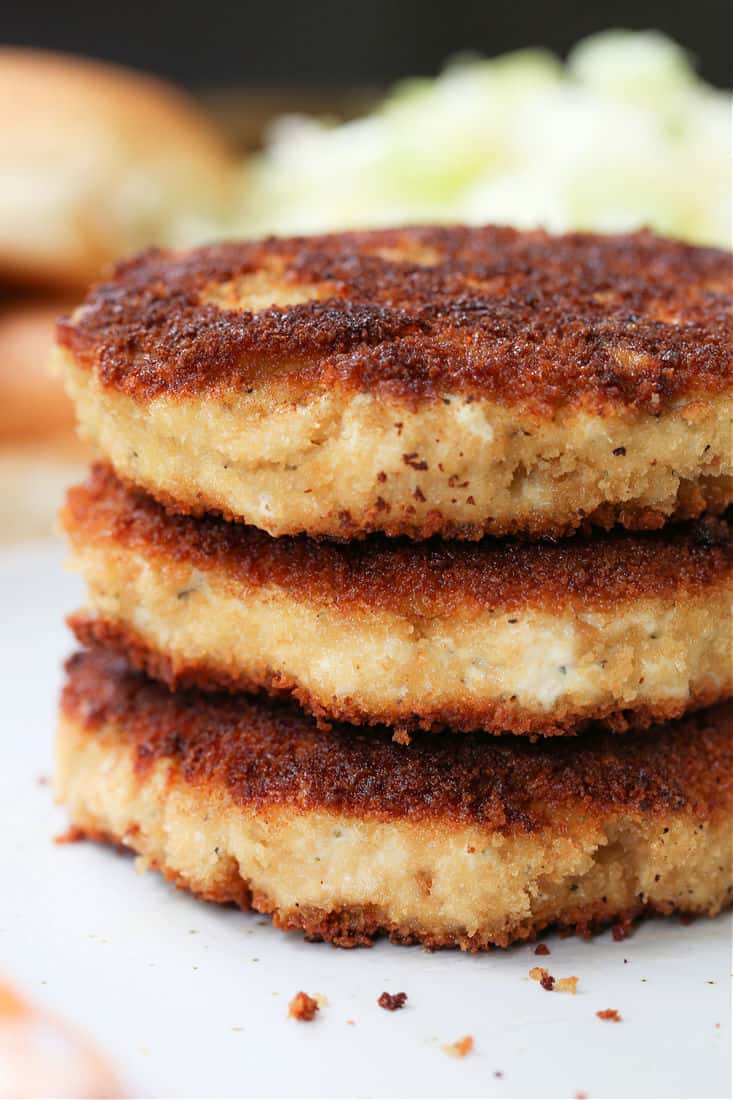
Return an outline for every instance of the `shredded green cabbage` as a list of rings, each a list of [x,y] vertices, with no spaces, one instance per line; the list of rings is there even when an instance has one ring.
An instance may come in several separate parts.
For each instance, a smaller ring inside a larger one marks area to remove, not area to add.
[[[271,129],[264,151],[243,172],[241,207],[232,234],[311,232],[367,226],[428,222],[504,223],[524,227],[542,225],[552,230],[583,229],[618,232],[646,225],[661,233],[699,243],[731,247],[731,94],[710,87],[698,78],[685,51],[658,32],[607,31],[578,43],[565,64],[544,50],[524,50],[490,60],[464,56],[451,61],[438,78],[402,81],[370,115],[338,126],[307,117],[282,117]]]

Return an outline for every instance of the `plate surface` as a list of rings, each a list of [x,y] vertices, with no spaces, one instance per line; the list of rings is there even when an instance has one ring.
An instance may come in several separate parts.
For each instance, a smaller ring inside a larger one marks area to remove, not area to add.
[[[275,931],[260,917],[193,901],[152,874],[136,875],[131,858],[89,844],[55,845],[52,838],[66,826],[63,812],[53,807],[50,786],[54,714],[63,657],[73,646],[62,616],[82,601],[80,582],[63,572],[64,549],[49,541],[0,554],[0,654],[5,699],[0,770],[0,973],[33,1000],[81,1026],[112,1058],[131,1095],[170,1097],[296,1096],[301,1097],[575,1097],[723,1097],[730,1094],[731,918],[682,925],[675,919],[648,922],[619,944],[607,932],[589,942],[549,935],[550,958],[537,960],[530,945],[473,957],[454,952],[430,953],[383,943],[370,950],[343,951]],[[287,1001],[299,990],[324,993],[329,1001],[312,1025],[287,1019]],[[538,962],[558,977],[578,975],[578,995],[548,994],[526,976]],[[406,1009],[390,1014],[375,1004],[382,990],[408,993]],[[474,1037],[475,1050],[461,1061],[447,1056],[442,1047],[468,1034]],[[620,1024],[598,1020],[596,1010],[615,1007],[624,1018]]]

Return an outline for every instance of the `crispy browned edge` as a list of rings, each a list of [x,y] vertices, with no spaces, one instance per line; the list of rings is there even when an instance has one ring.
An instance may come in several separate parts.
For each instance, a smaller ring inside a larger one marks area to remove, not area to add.
[[[406,537],[418,541],[438,536],[449,540],[478,541],[488,534],[492,536],[553,540],[578,534],[591,535],[595,529],[609,531],[617,525],[632,531],[657,531],[669,520],[680,522],[697,519],[706,513],[713,516],[721,515],[733,502],[733,477],[705,477],[696,481],[686,480],[680,484],[674,506],[670,512],[633,503],[614,504],[606,502],[589,513],[577,512],[546,515],[542,513],[498,521],[493,516],[479,522],[460,522],[447,518],[440,508],[434,507],[423,517],[417,520],[381,507],[379,502],[354,516],[349,509],[341,510],[336,518],[326,514],[310,524],[307,531],[300,527],[283,533],[288,537],[307,534],[313,541],[347,542],[361,540],[373,534],[382,534],[392,538]],[[152,483],[146,483],[143,488],[164,506],[169,513],[198,517],[214,514],[231,523],[244,525],[243,517],[222,506],[222,502],[196,489],[189,498],[176,497]],[[120,478],[134,489],[134,483],[119,473]]]
[[[289,707],[187,692],[173,695],[104,653],[78,653],[69,660],[61,707],[63,717],[91,737],[112,738],[128,745],[141,783],[155,762],[166,761],[172,766],[169,781],[224,790],[246,812],[286,804],[293,814],[324,811],[380,820],[421,820],[474,825],[502,833],[531,833],[566,820],[575,810],[590,822],[623,813],[656,819],[662,832],[668,821],[685,815],[693,829],[703,829],[730,814],[733,807],[733,708],[731,704],[622,740],[595,730],[572,744],[556,741],[533,747],[513,739],[417,737],[408,748],[394,745],[387,730],[367,736],[342,726],[323,736],[305,716]],[[442,936],[385,922],[377,907],[346,908],[331,912],[304,907],[280,911],[265,894],[254,892],[234,869],[230,880],[203,897],[271,914],[277,927],[302,930],[308,938],[328,940],[340,946],[369,945],[375,936],[387,933],[394,942],[420,942],[429,947],[458,946],[471,951],[533,937],[545,924],[528,922],[492,939],[458,933]],[[645,912],[673,912],[673,905],[639,905],[619,913],[602,900],[564,912],[562,925],[582,933],[612,920],[626,923]],[[74,834],[139,849],[134,826],[123,838],[85,828]],[[191,889],[185,879],[170,867],[157,867],[180,887]],[[704,913],[704,908],[688,907],[685,912]]]
[[[391,729],[335,725],[326,732],[291,704],[188,690],[174,693],[129,668],[123,660],[102,650],[74,654],[67,664],[67,678],[62,697],[62,712],[91,734],[107,726],[133,750],[141,776],[159,759],[169,760],[186,783],[224,786],[233,800],[242,806],[287,805],[295,812],[319,809],[388,819],[410,817],[477,824],[495,830],[534,831],[556,820],[559,811],[572,806],[597,819],[612,812],[689,813],[704,823],[733,805],[733,704],[722,705],[623,739],[596,728],[572,740],[557,738],[532,745],[523,739],[415,733],[410,745],[394,744]]]
[[[126,659],[130,666],[165,684],[172,691],[181,688],[195,688],[204,692],[262,693],[273,699],[293,698],[315,719],[319,729],[328,730],[333,722],[344,722],[359,726],[387,725],[400,732],[443,731],[454,734],[475,731],[497,736],[508,733],[532,739],[576,735],[593,723],[600,723],[617,733],[641,729],[723,701],[727,696],[724,689],[699,692],[683,700],[671,700],[629,708],[597,707],[590,710],[534,711],[517,703],[487,699],[466,701],[416,711],[411,714],[385,705],[376,710],[363,708],[351,696],[340,700],[322,697],[309,691],[294,677],[270,670],[262,675],[247,673],[234,674],[212,662],[175,659],[147,643],[133,628],[82,612],[68,616],[67,622],[81,645],[104,650]]]
[[[504,612],[530,606],[557,612],[574,606],[608,609],[646,597],[666,596],[702,590],[733,576],[733,532],[729,521],[711,518],[650,533],[597,532],[591,538],[581,535],[561,542],[487,539],[474,544],[436,539],[419,543],[376,536],[354,543],[319,542],[304,536],[274,538],[251,526],[233,525],[217,516],[192,517],[172,514],[138,488],[123,485],[108,466],[96,465],[86,482],[69,490],[61,520],[73,543],[80,546],[118,544],[159,562],[188,563],[198,568],[223,570],[235,583],[254,588],[269,584],[340,610],[398,610],[413,616],[446,616],[459,609]]]
[[[90,289],[84,310],[60,322],[57,339],[104,384],[142,401],[160,395],[219,394],[248,387],[286,365],[289,383],[306,388],[325,387],[378,393],[415,404],[453,392],[518,404],[541,415],[561,405],[637,407],[655,415],[684,395],[730,392],[732,260],[728,252],[658,238],[647,232],[613,236],[576,233],[561,236],[493,227],[422,227],[215,245],[186,252],[150,251],[119,265],[108,281]],[[203,301],[208,293],[259,272],[271,275],[273,286],[317,286],[319,300],[252,313]]]

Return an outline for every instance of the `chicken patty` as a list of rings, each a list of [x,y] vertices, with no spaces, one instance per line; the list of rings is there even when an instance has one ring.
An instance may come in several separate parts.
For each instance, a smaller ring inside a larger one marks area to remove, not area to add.
[[[562,535],[585,523],[644,528],[725,508],[733,499],[731,308],[733,270],[729,253],[684,245],[643,233],[619,236],[455,227],[390,230],[220,245],[188,252],[154,251],[121,265],[58,330],[57,358],[83,430],[121,475],[182,512],[216,511],[278,535],[296,533],[351,539],[375,531],[420,539],[434,534],[471,539],[487,534]]]
[[[659,532],[613,532],[543,544],[510,539],[477,543],[391,539],[379,535],[346,545],[312,541],[305,536],[276,539],[256,529],[217,518],[171,515],[144,492],[123,486],[109,468],[99,466],[86,483],[71,490],[61,519],[71,540],[74,563],[88,584],[88,606],[71,620],[80,641],[114,648],[167,684],[291,693],[323,723],[331,719],[394,725],[402,730],[444,727],[542,735],[573,732],[589,719],[603,719],[616,729],[639,726],[733,696],[733,533],[725,520],[709,518]]]
[[[574,741],[555,739],[535,746],[516,738],[417,736],[411,746],[394,745],[390,732],[337,727],[325,734],[289,705],[189,692],[174,693],[127,668],[122,660],[92,651],[70,659],[61,706],[56,783],[75,830],[90,837],[126,845],[177,884],[209,900],[236,903],[271,915],[276,925],[345,946],[368,943],[381,932],[398,941],[476,950],[528,938],[552,923],[579,929],[649,911],[717,914],[732,898],[733,706],[727,705],[623,739],[596,730]]]

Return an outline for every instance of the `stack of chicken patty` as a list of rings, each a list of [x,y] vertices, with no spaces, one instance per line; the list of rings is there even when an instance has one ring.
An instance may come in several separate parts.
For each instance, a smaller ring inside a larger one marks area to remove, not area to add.
[[[733,499],[731,257],[643,234],[558,236],[490,227],[405,229],[219,245],[188,252],[153,251],[123,264],[58,329],[57,355],[83,431],[101,456],[87,482],[69,492],[62,520],[88,591],[88,605],[70,620],[83,649],[68,661],[58,740],[57,787],[77,832],[132,848],[167,877],[204,898],[254,908],[310,937],[353,946],[384,932],[397,941],[480,949],[525,938],[552,924],[581,929],[647,912],[716,914],[733,896],[733,534],[724,512]]]

